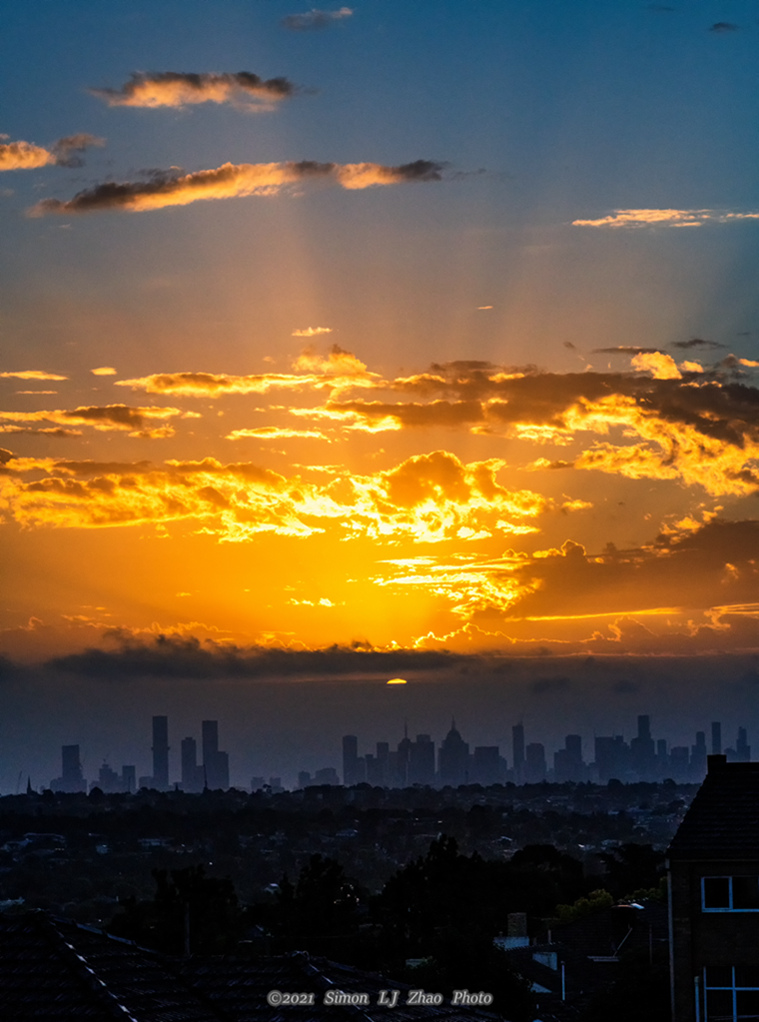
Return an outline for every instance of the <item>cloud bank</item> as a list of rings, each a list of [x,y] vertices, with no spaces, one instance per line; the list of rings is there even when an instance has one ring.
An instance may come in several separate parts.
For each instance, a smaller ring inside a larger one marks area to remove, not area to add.
[[[225,164],[217,168],[182,175],[172,172],[158,172],[146,181],[117,183],[107,182],[79,192],[71,200],[44,199],[29,210],[31,216],[54,214],[65,215],[108,210],[126,210],[135,212],[189,204],[198,201],[257,195],[276,195],[289,186],[318,182],[336,185],[349,190],[359,190],[371,187],[442,180],[443,164],[425,160],[419,160],[394,167],[372,163],[342,164],[307,161],[261,164]]]

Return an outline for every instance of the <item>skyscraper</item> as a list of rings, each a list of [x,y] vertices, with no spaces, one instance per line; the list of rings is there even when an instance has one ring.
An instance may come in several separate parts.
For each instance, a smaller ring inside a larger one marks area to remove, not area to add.
[[[518,784],[523,782],[524,775],[525,753],[525,745],[524,726],[520,723],[512,727],[513,751],[513,765],[514,781]]]
[[[358,757],[358,738],[353,735],[345,735],[342,740],[343,780],[344,786],[352,786],[365,781],[365,759]]]
[[[152,746],[153,764],[153,787],[159,790],[169,790],[169,756],[168,733],[168,716],[152,716],[152,730],[153,742]]]
[[[722,755],[721,722],[711,722],[711,741],[712,745],[711,752],[714,755]]]
[[[455,726],[455,721],[452,721],[451,728],[440,746],[438,757],[438,771],[440,784],[444,786],[448,785],[455,786],[467,783],[469,778],[470,762],[469,745],[465,742]]]
[[[229,789],[229,769],[228,754],[218,749],[218,721],[212,720],[202,721],[202,741],[203,763],[205,786],[212,790]]]
[[[72,793],[87,791],[86,781],[83,776],[80,758],[80,749],[79,745],[62,746],[61,752],[62,756],[62,770],[61,777],[52,780],[50,786],[53,791]]]
[[[197,764],[197,743],[193,737],[185,737],[181,743],[181,782],[182,790],[186,792],[199,792],[203,790],[204,783],[203,768]]]

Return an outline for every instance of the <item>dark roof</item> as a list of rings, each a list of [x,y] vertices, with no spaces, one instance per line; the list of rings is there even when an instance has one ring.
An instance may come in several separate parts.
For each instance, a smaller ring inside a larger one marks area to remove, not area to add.
[[[406,986],[367,972],[302,953],[268,957],[196,957],[182,959],[161,955],[93,929],[37,911],[14,919],[0,917],[0,1019],[15,1022],[153,1022],[375,1022],[494,1022],[499,1016],[473,1008],[452,1007],[448,1002],[438,1006],[404,1006]],[[314,1006],[269,1007],[265,996],[269,990],[314,993]],[[369,994],[369,1006],[323,1005],[323,995],[329,989]],[[384,988],[402,991],[394,1009],[376,1007],[377,993]]]
[[[684,859],[759,859],[759,762],[727,763],[724,756],[709,756],[709,772],[689,808],[668,849],[668,857],[673,860]]]

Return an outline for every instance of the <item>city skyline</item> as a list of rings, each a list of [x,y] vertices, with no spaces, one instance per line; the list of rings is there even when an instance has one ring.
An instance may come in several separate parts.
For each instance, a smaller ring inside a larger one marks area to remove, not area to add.
[[[759,215],[755,5],[749,0],[671,6],[620,0],[411,4],[384,0],[309,10],[282,0],[133,0],[128,4],[29,1],[0,10],[0,83],[5,101],[0,133],[0,639],[0,787],[11,791],[25,759],[55,777],[49,749],[95,741],[87,755],[135,763],[140,707],[153,706],[192,733],[191,720],[223,720],[234,772],[283,774],[298,749],[312,772],[342,735],[408,719],[414,733],[436,733],[452,716],[485,747],[502,743],[498,722],[521,718],[543,744],[641,712],[691,736],[700,720],[751,721],[759,683],[759,295]]]
[[[96,777],[84,777],[80,745],[61,746],[62,773],[47,784],[33,785],[29,774],[25,781],[29,792],[51,787],[54,791],[79,792],[99,787],[105,792],[135,792],[142,787],[165,791],[177,789],[190,793],[234,787],[251,791],[265,787],[292,789],[316,785],[353,785],[366,783],[378,787],[401,788],[417,786],[443,787],[465,785],[560,783],[567,781],[600,783],[674,780],[678,783],[700,783],[707,770],[707,755],[727,755],[727,762],[747,762],[752,760],[747,728],[739,724],[733,746],[720,720],[695,733],[692,745],[676,745],[666,736],[653,737],[650,714],[638,714],[636,734],[627,742],[624,733],[592,735],[565,734],[562,747],[547,747],[527,731],[521,722],[512,725],[509,746],[481,746],[464,740],[453,718],[448,733],[438,739],[427,733],[409,734],[407,723],[398,745],[384,739],[376,742],[371,752],[354,734],[341,736],[342,753],[335,750],[333,761],[310,772],[292,763],[285,776],[266,775],[265,767],[246,784],[231,775],[229,753],[219,750],[219,721],[202,720],[201,763],[197,762],[198,744],[193,736],[182,737],[177,755],[170,757],[169,717],[162,715],[152,717],[152,774],[140,774],[136,764],[122,765],[119,771],[104,758]]]

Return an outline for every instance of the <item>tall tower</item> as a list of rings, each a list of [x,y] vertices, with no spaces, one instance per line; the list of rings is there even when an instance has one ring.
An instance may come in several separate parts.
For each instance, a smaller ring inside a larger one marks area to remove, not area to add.
[[[524,725],[520,723],[512,727],[513,749],[513,764],[514,780],[517,784],[522,783],[524,775],[525,757],[525,748]]]
[[[359,770],[358,741],[357,737],[353,735],[344,735],[342,741],[343,783],[347,788],[360,782]]]
[[[205,786],[212,790],[220,789],[225,790],[229,788],[229,759],[227,753],[219,750],[218,745],[218,721],[212,720],[202,721],[202,741],[203,767],[205,774]]]
[[[169,756],[168,733],[168,716],[152,716],[152,728],[153,742],[152,746],[153,764],[153,786],[159,790],[169,790]]]
[[[721,722],[711,722],[711,741],[712,747],[711,751],[713,755],[718,755],[722,754]]]

